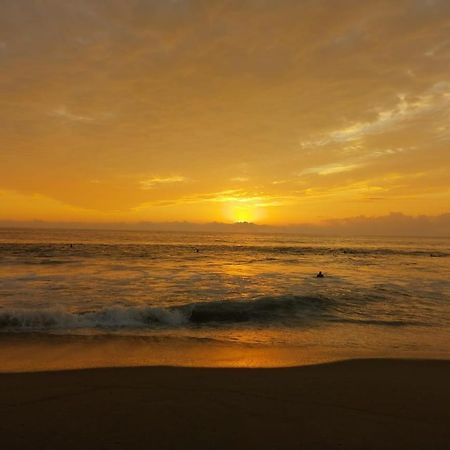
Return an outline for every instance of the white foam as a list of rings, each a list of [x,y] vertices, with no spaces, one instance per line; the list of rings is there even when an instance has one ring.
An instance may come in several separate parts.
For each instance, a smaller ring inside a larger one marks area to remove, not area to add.
[[[0,310],[0,329],[7,330],[23,330],[73,329],[92,328],[135,328],[148,327],[152,325],[168,325],[172,326],[183,325],[189,321],[189,315],[181,310],[177,309],[154,308],[150,307],[132,307],[114,306],[90,312],[69,312],[59,308],[33,309],[20,309]]]

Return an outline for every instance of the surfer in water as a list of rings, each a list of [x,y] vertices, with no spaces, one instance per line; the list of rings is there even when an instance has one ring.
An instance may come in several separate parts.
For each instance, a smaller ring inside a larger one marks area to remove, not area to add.
[[[320,271],[319,271],[316,276],[316,278],[324,278],[324,274]]]

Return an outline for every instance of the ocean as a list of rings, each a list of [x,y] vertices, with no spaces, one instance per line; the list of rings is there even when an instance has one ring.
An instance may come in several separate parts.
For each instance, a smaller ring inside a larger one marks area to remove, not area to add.
[[[329,357],[450,357],[450,238],[376,237],[316,237],[287,234],[192,233],[120,231],[1,229],[0,234],[0,339],[15,336],[23,340],[51,337],[52,342],[69,337],[105,339],[137,337],[151,343],[190,342],[203,349],[213,344],[237,344],[254,348],[283,348],[311,354],[325,354]],[[316,278],[317,271],[323,271],[324,278]]]

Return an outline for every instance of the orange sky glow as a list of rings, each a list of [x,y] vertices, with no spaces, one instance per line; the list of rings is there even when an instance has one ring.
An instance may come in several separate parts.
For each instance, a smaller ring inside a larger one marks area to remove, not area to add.
[[[131,222],[147,221],[250,222],[275,225],[305,223],[359,216],[376,217],[398,212],[408,215],[440,215],[450,211],[450,2],[446,0],[357,1],[275,0],[171,0],[26,0],[0,2],[0,220],[30,221]]]

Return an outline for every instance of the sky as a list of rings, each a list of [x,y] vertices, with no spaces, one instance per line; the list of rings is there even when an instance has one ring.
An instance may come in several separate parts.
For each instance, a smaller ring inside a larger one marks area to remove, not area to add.
[[[155,222],[252,222],[271,225],[327,222],[355,217],[439,217],[450,211],[450,2],[446,0],[203,0],[1,0],[0,5],[0,221]]]

